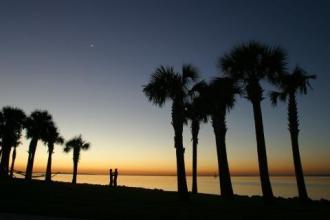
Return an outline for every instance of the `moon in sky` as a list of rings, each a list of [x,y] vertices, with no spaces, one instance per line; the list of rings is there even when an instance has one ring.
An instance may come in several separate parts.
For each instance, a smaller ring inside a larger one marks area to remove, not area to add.
[[[91,45],[90,43],[90,47],[93,48],[94,46],[93,42]]]

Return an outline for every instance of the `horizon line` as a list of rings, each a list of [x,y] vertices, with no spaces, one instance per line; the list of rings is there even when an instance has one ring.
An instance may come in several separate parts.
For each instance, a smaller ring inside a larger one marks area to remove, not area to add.
[[[130,174],[126,173],[122,173],[121,176],[178,176],[175,174],[138,174],[134,173]],[[257,174],[233,174],[232,177],[259,177],[259,175]],[[306,177],[330,177],[330,174],[306,174],[308,175],[303,175]],[[268,175],[271,177],[295,177],[295,174],[274,174],[272,175]],[[78,173],[78,175],[104,175],[108,176],[110,174],[102,173],[89,173],[81,172],[83,173]],[[57,173],[52,173],[53,175],[56,174],[56,175],[61,174],[67,175],[71,175],[74,173],[66,172],[55,172]],[[206,174],[202,174],[197,176],[212,177],[218,177],[219,175]],[[45,174],[45,172],[34,172],[32,173],[39,174]],[[188,174],[190,175],[185,175],[191,177],[192,175]]]

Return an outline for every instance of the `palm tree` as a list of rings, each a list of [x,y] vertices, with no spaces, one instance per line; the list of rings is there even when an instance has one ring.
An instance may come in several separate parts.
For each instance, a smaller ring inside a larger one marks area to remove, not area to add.
[[[29,152],[26,171],[25,178],[27,180],[31,180],[32,178],[33,167],[35,154],[38,141],[39,140],[44,140],[45,142],[46,136],[46,132],[49,127],[53,124],[52,120],[52,116],[46,111],[41,111],[35,110],[37,111],[32,112],[30,116],[27,119],[25,125],[27,132],[26,134],[27,138],[31,138],[31,141],[29,147]]]
[[[151,76],[150,82],[144,86],[143,91],[150,102],[161,107],[164,105],[167,100],[172,100],[172,125],[174,129],[175,136],[174,137],[174,146],[176,150],[177,176],[177,184],[179,196],[182,199],[186,199],[189,197],[188,193],[185,168],[184,156],[183,137],[182,139],[183,126],[185,122],[185,104],[189,89],[189,84],[197,79],[198,76],[197,71],[192,65],[183,65],[181,74],[176,72],[173,67],[168,67],[160,66]]]
[[[232,198],[234,194],[231,181],[226,148],[226,134],[227,130],[226,121],[226,116],[227,112],[233,108],[235,101],[235,95],[240,94],[240,90],[234,80],[230,78],[216,78],[211,82],[210,87],[211,109],[210,107],[211,112],[212,124],[216,140],[218,163],[218,169],[220,181],[221,195],[227,198]]]
[[[191,121],[192,146],[192,193],[196,194],[198,192],[197,181],[197,154],[198,138],[200,127],[200,123],[202,122],[206,123],[208,118],[207,117],[207,113],[201,96],[199,95],[195,95],[196,93],[204,82],[202,81],[194,85],[194,86],[191,91],[192,100],[191,102],[186,104],[186,114],[187,118]]]
[[[47,132],[46,130],[46,135],[44,143],[47,144],[48,148],[48,158],[46,172],[45,181],[50,182],[51,180],[51,176],[52,172],[51,171],[52,159],[52,155],[54,152],[54,145],[57,144],[63,145],[64,141],[63,137],[61,137],[58,131],[58,128],[54,125],[56,124],[51,124],[53,125],[49,126]]]
[[[24,112],[20,109],[11,107],[3,107],[1,116],[2,114],[0,121],[1,139],[2,145],[2,150],[0,166],[0,177],[8,177],[9,168],[9,164],[11,149],[17,142],[21,136],[21,130],[22,132],[24,122],[26,117]]]
[[[227,130],[226,121],[226,116],[227,112],[233,108],[235,101],[235,95],[240,94],[240,90],[238,86],[236,81],[230,78],[214,78],[209,85],[205,83],[200,85],[200,96],[203,101],[203,105],[207,110],[207,114],[211,115],[212,122],[212,126],[214,131],[216,142],[217,155],[218,161],[218,170],[219,174],[220,186],[221,195],[226,198],[232,198],[234,194],[233,193],[232,185],[231,181],[226,149],[226,134]]]
[[[304,178],[299,149],[298,134],[299,136],[299,124],[297,104],[296,98],[296,94],[298,93],[306,95],[309,87],[311,88],[309,80],[311,79],[315,79],[317,75],[310,75],[301,68],[297,66],[291,74],[283,74],[279,80],[277,84],[279,91],[272,91],[270,95],[273,106],[277,104],[278,100],[285,102],[288,100],[288,126],[291,138],[292,149],[293,155],[296,178],[298,189],[299,197],[304,200],[308,199]]]
[[[2,111],[0,111],[0,161],[1,163],[2,150],[3,150],[2,146],[2,142],[3,130],[2,132],[4,119],[3,116]],[[1,173],[1,169],[0,171]]]
[[[272,82],[275,80],[277,75],[282,73],[285,69],[285,64],[286,56],[282,49],[278,47],[270,47],[261,43],[255,42],[249,42],[233,49],[229,53],[224,55],[220,60],[220,65],[225,74],[242,83],[242,86],[246,94],[246,98],[252,103],[254,115],[255,126],[259,167],[260,176],[263,195],[266,200],[274,198],[270,182],[269,175],[265,141],[261,107],[261,102],[263,99],[263,90],[261,86],[261,81],[266,79]]]
[[[83,150],[88,150],[90,147],[90,143],[86,142],[82,139],[81,135],[78,136],[73,138],[68,141],[65,145],[64,152],[68,153],[69,152],[73,149],[73,176],[72,183],[75,184],[76,184],[77,176],[78,164],[80,156],[80,151]]]
[[[14,151],[13,149],[12,157],[12,161],[10,171],[10,177],[13,177],[14,168],[15,164],[16,156],[16,148],[22,143],[17,139],[16,143],[13,145]]]

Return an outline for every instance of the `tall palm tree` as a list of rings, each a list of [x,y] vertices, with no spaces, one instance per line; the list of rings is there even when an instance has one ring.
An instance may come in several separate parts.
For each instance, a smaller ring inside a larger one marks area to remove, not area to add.
[[[82,139],[81,135],[78,136],[73,138],[68,141],[65,145],[64,152],[68,153],[69,152],[72,150],[73,150],[73,176],[72,183],[76,185],[77,177],[78,164],[80,156],[80,151],[83,150],[88,150],[90,147],[90,143],[87,142]]]
[[[8,177],[9,168],[9,164],[11,149],[17,142],[21,136],[21,130],[22,132],[24,122],[26,117],[24,112],[20,109],[11,107],[4,107],[2,110],[2,116],[0,120],[0,124],[2,148],[1,160],[0,165],[0,177]]]
[[[58,129],[55,125],[56,124],[51,124],[53,125],[49,126],[47,131],[46,132],[46,136],[44,142],[48,147],[48,156],[46,172],[45,181],[49,182],[51,181],[51,177],[52,171],[51,172],[52,159],[52,155],[54,152],[54,145],[57,144],[62,145],[64,142],[64,138],[59,134]]]
[[[202,81],[193,86],[193,87],[190,92],[192,97],[190,98],[192,98],[191,102],[187,103],[186,106],[186,114],[187,118],[191,121],[192,146],[192,193],[196,194],[198,192],[197,181],[197,154],[198,138],[200,127],[200,123],[202,122],[206,123],[208,118],[207,117],[207,112],[201,96],[198,93],[196,96],[196,93],[204,82]]]
[[[12,155],[12,159],[10,171],[10,177],[13,177],[15,163],[16,157],[17,152],[16,154],[16,149],[21,143],[18,139],[15,144],[13,146],[14,149]]]
[[[263,99],[263,89],[261,86],[261,81],[266,79],[272,82],[276,79],[276,76],[280,74],[285,70],[286,60],[286,56],[282,49],[278,47],[270,47],[258,42],[249,42],[249,43],[241,45],[232,49],[229,53],[224,55],[220,60],[220,65],[225,74],[226,75],[240,81],[246,94],[246,98],[252,103],[254,115],[255,126],[259,167],[260,176],[263,195],[266,200],[274,198],[270,182],[269,175],[265,141],[261,107],[261,102]]]
[[[308,199],[308,195],[306,189],[303,172],[299,150],[299,144],[298,140],[299,130],[299,124],[297,103],[296,98],[296,94],[300,93],[301,94],[306,95],[308,90],[311,86],[309,80],[311,79],[315,79],[317,75],[310,75],[301,68],[297,66],[291,74],[283,74],[279,80],[277,84],[279,91],[272,91],[270,95],[273,106],[277,104],[278,100],[285,102],[288,100],[288,128],[290,133],[294,163],[296,178],[298,189],[299,197],[304,200]]]
[[[31,138],[31,141],[29,147],[29,152],[25,177],[26,180],[31,180],[32,178],[33,167],[35,154],[37,146],[38,140],[45,140],[46,136],[46,132],[49,127],[53,124],[52,120],[52,116],[46,111],[41,111],[35,110],[37,111],[32,112],[30,116],[27,119],[25,125],[27,138]]]
[[[143,91],[150,102],[161,107],[164,105],[167,100],[172,100],[172,125],[174,129],[175,136],[174,137],[174,146],[176,150],[177,176],[177,184],[179,196],[182,199],[187,199],[189,195],[187,187],[185,167],[183,140],[182,134],[185,121],[185,104],[188,94],[190,83],[195,81],[198,77],[197,71],[192,65],[183,65],[181,74],[175,71],[173,67],[168,67],[160,66],[151,76],[150,82],[144,86]]]

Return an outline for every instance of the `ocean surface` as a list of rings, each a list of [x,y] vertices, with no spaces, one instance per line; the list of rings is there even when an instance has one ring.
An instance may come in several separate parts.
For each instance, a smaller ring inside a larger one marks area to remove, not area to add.
[[[176,191],[176,176],[145,176],[123,175],[118,175],[118,185],[154,189],[162,189],[168,191]],[[307,176],[305,179],[309,196],[313,199],[325,199],[330,200],[330,177]],[[261,195],[260,181],[258,176],[249,176],[247,177],[233,176],[232,181],[234,193],[240,195]],[[296,197],[298,193],[296,185],[295,177],[289,176],[281,177],[277,176],[271,178],[274,195],[287,198]],[[218,177],[206,176],[198,177],[198,191],[201,193],[216,194],[220,194],[219,179]],[[78,175],[77,180],[78,183],[84,183],[108,185],[109,183],[109,175]],[[53,180],[58,181],[70,182],[72,178],[72,174],[58,174],[53,177]],[[187,178],[189,190],[191,188],[191,178],[189,175]]]

